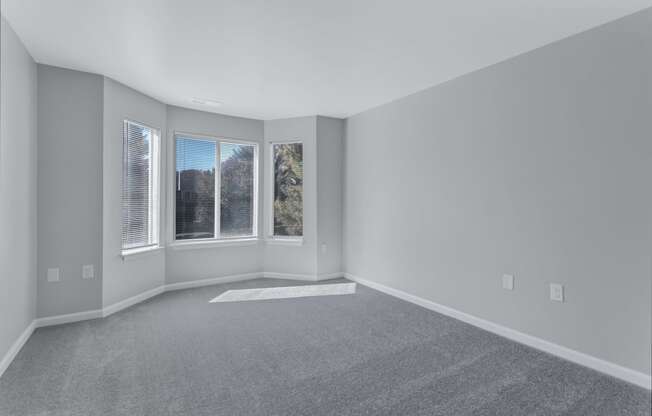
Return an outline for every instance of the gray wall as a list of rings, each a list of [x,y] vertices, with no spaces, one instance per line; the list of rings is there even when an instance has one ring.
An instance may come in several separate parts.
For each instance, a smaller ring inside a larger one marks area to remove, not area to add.
[[[342,272],[342,216],[343,152],[344,120],[319,116],[316,121],[317,141],[317,211],[318,233],[317,262],[317,275],[326,275]]]
[[[188,250],[176,250],[168,247],[166,255],[166,282],[173,283],[241,274],[254,273],[262,271],[262,247],[259,243],[253,245],[203,248],[196,248]],[[232,138],[260,142],[259,195],[262,195],[263,147],[263,122],[259,120],[227,116],[172,106],[167,106],[168,144],[172,146],[173,135],[175,131],[203,135]],[[168,155],[167,186],[171,196],[174,197],[174,172],[173,147],[171,147]],[[172,224],[172,204],[173,198],[168,198],[168,222]],[[168,229],[168,242],[172,241],[172,229]],[[259,224],[262,224],[261,210],[259,209]],[[259,234],[263,228],[259,225]]]
[[[651,315],[652,179],[652,10],[647,10],[349,118],[345,143],[345,185],[344,224],[345,267],[348,272],[627,367],[650,374]],[[565,304],[548,300],[548,283],[564,283],[567,297]],[[512,273],[516,276],[514,292],[501,290],[501,274]]]
[[[266,145],[265,150],[265,185],[264,204],[268,213],[271,209],[271,169],[269,165],[269,141],[301,140],[303,144],[304,170],[304,187],[303,244],[299,246],[278,245],[267,243],[265,248],[264,259],[264,272],[291,274],[314,277],[317,272],[317,154],[316,138],[317,116],[295,118],[264,121],[264,129]],[[264,235],[267,239],[269,232],[269,215],[265,215]]]
[[[103,115],[103,245],[103,286],[102,290],[103,306],[107,306],[130,297],[165,284],[165,252],[162,250],[142,255],[133,256],[123,260],[121,256],[121,216],[123,153],[123,123],[125,119],[140,122],[160,130],[161,134],[160,154],[161,158],[161,178],[160,182],[161,210],[160,220],[161,243],[165,243],[165,179],[166,143],[165,137],[166,127],[166,105],[108,78],[104,78]]]
[[[37,90],[36,64],[3,16],[0,25],[0,76],[0,230],[4,231],[0,242],[0,337],[0,359],[7,351],[34,318],[36,306],[36,214],[37,196],[36,192]]]
[[[102,102],[103,77],[96,75],[38,64],[38,299],[37,316],[41,317],[97,309],[102,306],[101,282],[102,258]],[[46,270],[50,267],[59,267],[61,271],[61,282],[52,283],[46,282]],[[95,264],[95,279],[81,279],[82,264]]]

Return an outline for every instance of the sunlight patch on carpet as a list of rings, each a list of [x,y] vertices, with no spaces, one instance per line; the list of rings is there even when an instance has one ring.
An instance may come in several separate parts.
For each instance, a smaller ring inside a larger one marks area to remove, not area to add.
[[[300,286],[259,288],[251,289],[229,290],[212,299],[209,303],[247,301],[293,298],[319,296],[339,295],[354,294],[356,289],[356,283],[341,283],[337,284],[306,285]]]

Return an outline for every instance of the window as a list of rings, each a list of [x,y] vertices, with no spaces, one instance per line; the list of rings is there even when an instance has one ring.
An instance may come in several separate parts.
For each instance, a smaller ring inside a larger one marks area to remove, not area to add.
[[[222,239],[252,237],[256,236],[257,144],[207,138],[200,138],[184,135],[175,135],[176,169],[175,240]]]
[[[216,145],[214,141],[177,137],[176,142],[176,236],[176,240],[190,239],[215,238],[216,234],[215,225],[215,190],[216,182],[215,178],[216,166]]]
[[[220,143],[220,182],[221,190],[220,213],[220,228],[222,237],[250,236],[254,234],[253,224],[254,220],[255,174],[254,164],[255,154],[254,146],[231,143]]]
[[[275,237],[303,237],[303,146],[301,142],[293,142],[291,143],[272,143],[271,147],[273,187],[271,234]]]
[[[135,122],[125,120],[123,124],[123,171],[122,194],[122,251],[156,246],[158,242],[158,209],[159,135],[157,130]]]

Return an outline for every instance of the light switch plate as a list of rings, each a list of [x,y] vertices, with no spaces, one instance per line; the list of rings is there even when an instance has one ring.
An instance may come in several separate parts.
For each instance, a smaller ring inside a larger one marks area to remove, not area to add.
[[[512,275],[504,274],[502,278],[502,285],[503,289],[508,290],[514,290],[514,276]]]
[[[564,300],[564,290],[563,285],[556,283],[551,283],[550,286],[550,300],[559,302],[563,302]]]
[[[90,265],[83,265],[82,268],[82,278],[85,279],[93,279],[94,277],[94,267],[91,263]]]
[[[47,281],[50,282],[59,282],[60,280],[60,272],[59,268],[48,268],[47,271]]]

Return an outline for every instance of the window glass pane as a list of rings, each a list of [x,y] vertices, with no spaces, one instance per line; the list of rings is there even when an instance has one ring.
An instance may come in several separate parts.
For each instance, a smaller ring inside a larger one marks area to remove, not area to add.
[[[274,177],[273,224],[273,235],[278,236],[303,236],[303,150],[302,143],[273,144]]]
[[[212,141],[188,138],[177,136],[176,141],[176,208],[175,235],[177,240],[190,239],[215,238],[215,183],[216,161],[216,143]]]
[[[220,143],[221,173],[220,178],[221,194],[220,227],[221,237],[249,236],[253,235],[254,189],[254,145]]]
[[[153,184],[154,160],[154,132],[149,128],[140,125],[125,121],[123,135],[123,172],[122,195],[122,249],[128,249],[155,244],[154,227],[153,223],[155,204],[155,190]]]

